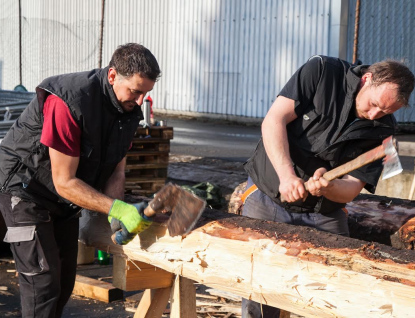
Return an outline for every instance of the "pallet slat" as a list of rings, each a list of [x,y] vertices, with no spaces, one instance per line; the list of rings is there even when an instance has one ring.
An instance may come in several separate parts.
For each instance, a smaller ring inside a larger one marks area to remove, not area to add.
[[[173,128],[171,127],[160,127],[155,126],[151,127],[147,127],[147,128],[140,127],[137,129],[136,136],[151,136],[152,138],[173,139]]]
[[[173,137],[173,127],[139,127],[132,142],[132,146],[127,155],[127,161],[125,170],[126,182],[125,190],[135,194],[150,195],[160,190],[165,183],[167,178],[167,172],[170,148],[170,141]]]

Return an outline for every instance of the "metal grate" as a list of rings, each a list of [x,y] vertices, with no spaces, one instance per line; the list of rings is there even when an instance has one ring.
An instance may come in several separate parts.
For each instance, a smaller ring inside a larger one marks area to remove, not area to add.
[[[29,103],[35,95],[35,93],[24,92],[8,91],[0,90],[0,138],[3,138],[7,132]]]

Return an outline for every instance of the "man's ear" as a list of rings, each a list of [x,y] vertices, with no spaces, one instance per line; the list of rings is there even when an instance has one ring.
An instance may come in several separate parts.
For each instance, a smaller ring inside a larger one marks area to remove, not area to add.
[[[372,73],[368,72],[364,74],[363,75],[361,79],[361,82],[362,86],[367,82],[369,85],[372,81]]]
[[[115,69],[116,68],[109,68],[108,74],[107,77],[108,75],[108,80],[110,85],[114,85],[115,78],[117,73]]]

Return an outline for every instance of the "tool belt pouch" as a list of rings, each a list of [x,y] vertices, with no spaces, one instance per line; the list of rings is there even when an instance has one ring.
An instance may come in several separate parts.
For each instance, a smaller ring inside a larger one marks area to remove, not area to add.
[[[16,263],[16,268],[19,273],[29,276],[37,275],[49,271],[49,266],[45,257],[43,250],[36,232],[36,226],[13,227],[9,227],[5,236],[4,241],[10,244]]]
[[[257,145],[253,155],[252,155],[244,165],[245,170],[251,178],[254,183],[258,188],[260,190],[267,195],[274,201],[279,204],[282,202],[279,199],[279,186],[280,182],[278,176],[275,171],[267,155],[261,138]]]

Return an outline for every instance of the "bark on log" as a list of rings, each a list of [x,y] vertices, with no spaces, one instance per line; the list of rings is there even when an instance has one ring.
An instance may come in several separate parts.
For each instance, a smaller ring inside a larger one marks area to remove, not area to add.
[[[415,201],[389,197],[366,194],[361,194],[352,201],[346,205],[348,212],[348,222],[351,237],[367,241],[371,241],[393,246],[399,248],[406,248],[402,242],[398,233],[396,233],[400,227],[413,217],[415,217]],[[242,195],[246,187],[246,181],[237,186],[229,199],[228,212],[238,214],[242,214]]]
[[[185,237],[170,237],[164,225],[155,223],[126,246],[113,246],[105,235],[106,241],[94,241],[92,245],[104,250],[108,249],[113,253],[123,253],[131,259],[145,262],[209,286],[226,291],[295,313],[309,317],[378,317],[384,315],[391,317],[412,317],[415,291],[415,251],[398,250],[388,246],[335,235],[308,228],[258,220],[212,210],[206,210],[195,230]],[[90,228],[90,234],[98,232]],[[103,227],[98,230],[103,234]]]
[[[371,241],[398,247],[399,242],[396,242],[392,245],[391,236],[395,234],[402,225],[415,216],[415,201],[401,199],[375,195],[361,194],[354,201],[347,204],[349,228],[351,237],[367,241]],[[397,235],[396,240],[400,239]]]

